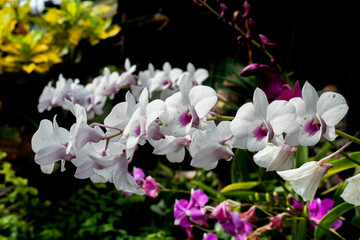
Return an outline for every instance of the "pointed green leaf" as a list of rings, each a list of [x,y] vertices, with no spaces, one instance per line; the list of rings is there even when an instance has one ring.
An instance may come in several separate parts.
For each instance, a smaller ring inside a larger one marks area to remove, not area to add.
[[[295,167],[297,168],[299,167],[308,161],[308,147],[299,145],[298,148],[298,149],[295,155]]]
[[[354,205],[345,202],[335,207],[326,214],[320,221],[318,225],[315,229],[314,236],[315,239],[322,239],[322,237],[328,234],[329,234],[329,230],[335,234],[338,235],[335,231],[331,231],[330,228],[339,217],[348,211],[353,209]]]
[[[253,191],[244,191],[240,190],[242,191],[237,191],[221,192],[222,194],[222,196],[228,197],[235,198],[240,201],[260,201],[261,198],[261,201],[265,201],[266,199],[266,194],[264,193],[260,193]]]
[[[323,180],[327,178],[336,173],[349,169],[357,167],[359,165],[346,158],[347,157],[343,157],[339,159],[331,159],[325,162],[328,164],[332,164],[334,166],[330,168],[327,173],[322,179]],[[350,157],[360,161],[360,152],[354,152],[349,154]]]
[[[225,187],[221,190],[222,193],[225,192],[241,190],[249,190],[256,186],[260,184],[261,183],[256,181],[253,181],[249,182],[244,182],[234,183],[229,185]]]
[[[235,156],[232,161],[231,172],[231,179],[233,183],[241,181],[247,181],[251,178],[249,176],[248,161],[248,157],[245,150],[241,149],[236,149],[235,154]]]
[[[307,239],[306,232],[306,228],[307,222],[305,218],[301,218],[294,220],[293,223],[291,230],[291,232],[292,240],[305,240]]]

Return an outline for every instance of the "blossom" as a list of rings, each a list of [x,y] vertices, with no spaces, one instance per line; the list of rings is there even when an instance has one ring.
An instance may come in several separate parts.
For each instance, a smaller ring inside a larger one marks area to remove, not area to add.
[[[295,111],[295,107],[289,102],[281,100],[276,100],[269,104],[265,94],[261,89],[257,88],[254,92],[253,101],[255,103],[247,103],[240,107],[237,112],[235,117],[231,122],[230,127],[231,131],[234,135],[234,147],[243,149],[247,149],[250,151],[259,151],[265,148],[267,143],[271,142],[276,145],[283,143],[283,138],[282,134],[293,124],[296,118]]]
[[[67,152],[67,147],[69,139],[69,133],[66,129],[59,127],[56,121],[56,114],[52,122],[46,119],[42,120],[40,123],[39,129],[36,131],[31,140],[32,149],[35,153],[35,162],[41,166],[41,170],[45,173],[50,174],[53,170],[55,162],[62,160],[62,170],[64,170],[64,161],[70,161],[76,157],[72,152]]]
[[[163,70],[161,71],[156,71],[154,76],[152,79],[149,91],[152,92],[159,90],[161,91],[170,90],[170,93],[174,93],[173,92],[177,86],[176,87],[176,82],[179,78],[183,71],[181,69],[177,68],[172,68],[170,64],[171,63],[165,62],[163,65]],[[168,97],[172,94],[167,94]]]
[[[218,240],[217,236],[215,234],[211,233],[204,233],[203,235],[203,239],[201,240]]]
[[[155,179],[150,176],[147,176],[144,181],[142,185],[142,187],[145,191],[146,195],[152,198],[156,198],[158,194],[158,188],[159,188]]]
[[[166,111],[163,115],[159,116],[160,121],[164,124],[160,127],[165,135],[172,135],[176,137],[181,137],[189,134],[192,127],[199,127],[203,123],[201,123],[208,114],[217,101],[216,91],[208,86],[194,86],[188,74],[185,73],[180,76],[179,85],[180,91],[165,99]]]
[[[209,77],[209,73],[207,69],[201,68],[195,69],[194,65],[192,63],[188,63],[187,66],[187,72],[189,75],[189,77],[192,81],[194,85],[200,85]]]
[[[153,154],[160,155],[166,155],[167,159],[171,162],[181,162],[184,160],[185,154],[185,147],[188,147],[191,141],[190,137],[188,135],[183,137],[176,137],[168,135],[166,135],[165,137],[157,141],[151,140],[148,142],[154,147]]]
[[[270,227],[268,228],[274,228],[274,227],[280,232],[282,232],[283,228],[282,219],[283,221],[283,214],[278,214],[274,217],[270,217],[270,222],[268,226]]]
[[[192,228],[191,224],[189,220],[197,224],[207,226],[205,213],[203,208],[208,200],[208,196],[201,190],[193,190],[192,188],[191,193],[190,200],[189,202],[185,199],[176,200],[174,207],[174,217],[175,219],[174,224],[179,225],[184,228],[189,239],[191,239],[194,237],[192,233]]]
[[[296,123],[288,132],[285,138],[286,144],[296,146],[294,145],[312,146],[319,142],[321,136],[330,141],[333,141],[337,136],[335,133],[335,127],[346,114],[348,110],[348,106],[344,97],[337,93],[331,92],[325,92],[319,97],[315,89],[307,82],[303,85],[302,98],[297,97],[290,100],[290,101],[296,108],[296,112],[297,116]]]
[[[192,157],[191,165],[195,167],[200,167],[209,170],[215,168],[217,164],[220,159],[230,160],[234,155],[232,151],[232,142],[233,135],[230,130],[230,121],[221,121],[217,127],[215,124],[209,124],[206,130],[196,130],[193,135],[192,141],[189,147],[189,151]]]
[[[296,97],[302,97],[302,94],[300,86],[299,81],[296,81],[292,90],[288,84],[284,84],[282,87],[282,89],[280,95],[277,99],[280,100],[284,100],[288,101],[293,98]]]
[[[248,215],[243,215],[238,212],[234,211],[231,211],[231,207],[230,203],[226,202],[222,202],[214,209],[210,216],[210,217],[215,218],[217,219],[220,224],[224,229],[227,232],[231,235],[236,237],[237,240],[245,240],[250,233],[252,233],[253,229],[252,225],[249,221],[247,221],[254,217],[252,217]],[[252,212],[253,210],[254,209],[249,210]]]
[[[295,192],[299,194],[305,201],[310,200],[311,202],[314,198],[317,189],[322,177],[326,174],[328,170],[332,166],[331,164],[319,163],[314,161],[310,161],[305,163],[298,168],[294,169],[281,171],[276,172],[285,180],[290,182]]]
[[[69,141],[66,152],[69,153],[73,149],[77,150],[82,148],[86,143],[91,142],[99,142],[100,140],[104,140],[104,134],[103,132],[91,127],[87,123],[87,117],[86,112],[84,108],[78,104],[75,105],[66,99],[65,98],[65,103],[72,113],[76,118],[76,123],[70,128]]]
[[[90,156],[94,161],[103,166],[101,169],[94,169],[95,173],[110,182],[114,184],[117,189],[120,190],[141,195],[145,194],[145,191],[140,187],[132,176],[128,172],[128,158],[127,160],[124,146],[120,152],[121,153],[111,153],[105,156],[100,157],[96,156]]]
[[[345,180],[348,182],[342,194],[340,195],[344,200],[345,201],[356,206],[360,205],[360,173],[356,175]]]
[[[316,226],[326,213],[330,211],[334,205],[335,201],[331,199],[324,199],[316,198],[308,205],[309,215],[310,220],[312,220],[311,224],[315,229],[316,227]],[[336,230],[342,225],[342,221],[339,219],[337,219],[331,228],[334,230]]]
[[[297,211],[302,211],[303,207],[303,204],[294,197],[292,196],[290,196],[289,199],[289,204]]]
[[[145,179],[145,175],[144,171],[140,168],[134,167],[133,170],[133,174],[134,180],[138,183],[136,184],[141,185],[141,182]]]
[[[125,102],[121,102],[115,105],[112,109],[109,115],[105,118],[104,123],[107,126],[112,126],[113,128],[107,130],[106,135],[107,136],[111,136],[118,133],[119,131],[120,130],[122,130],[126,127],[130,120],[137,107],[134,96],[128,91],[125,96],[126,101]],[[115,130],[118,128],[119,130]]]
[[[279,171],[291,169],[294,167],[294,154],[297,150],[297,147],[291,146],[284,144],[280,146],[277,146],[271,143],[268,143],[266,147],[254,155],[253,158],[255,163],[260,166],[266,168],[267,171],[272,171],[274,170]]]

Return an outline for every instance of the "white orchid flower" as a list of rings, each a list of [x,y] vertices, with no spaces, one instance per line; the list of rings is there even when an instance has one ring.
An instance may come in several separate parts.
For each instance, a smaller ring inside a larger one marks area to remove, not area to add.
[[[247,103],[240,107],[230,125],[231,130],[235,136],[234,143],[234,147],[243,149],[247,149],[250,151],[259,151],[265,148],[267,143],[271,142],[276,145],[281,145],[283,142],[283,134],[294,123],[296,118],[295,111],[295,107],[289,102],[282,100],[276,100],[269,104],[265,94],[261,89],[256,88],[253,98],[253,103]]]
[[[328,92],[323,93],[319,98],[318,94],[313,86],[306,82],[303,87],[302,94],[302,98],[294,98],[289,101],[296,107],[297,120],[297,124],[295,124],[287,134],[285,138],[286,144],[297,146],[295,145],[312,146],[317,144],[322,136],[329,141],[333,141],[337,136],[335,133],[335,127],[346,114],[348,110],[348,106],[344,97],[338,93]]]

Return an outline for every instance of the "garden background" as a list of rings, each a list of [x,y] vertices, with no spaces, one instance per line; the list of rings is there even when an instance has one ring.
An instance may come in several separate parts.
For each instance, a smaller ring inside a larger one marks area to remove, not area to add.
[[[196,67],[208,69],[211,77],[204,83],[215,88],[223,78],[233,74],[229,69],[235,66],[237,70],[248,64],[247,49],[237,42],[238,33],[233,28],[220,20],[207,9],[196,4],[192,0],[180,1],[147,1],[143,0],[129,1],[103,1],[94,2],[98,4],[107,4],[112,7],[108,14],[122,29],[114,36],[103,40],[93,46],[84,40],[77,50],[81,55],[81,60],[67,59],[54,65],[45,73],[19,71],[14,73],[4,72],[0,75],[0,154],[6,153],[1,161],[11,163],[11,169],[3,168],[1,182],[6,182],[4,175],[10,176],[13,169],[17,177],[13,176],[0,190],[0,231],[1,239],[90,239],[166,239],[185,239],[186,235],[182,228],[173,225],[172,207],[175,199],[188,198],[187,193],[161,192],[157,199],[134,196],[126,198],[111,185],[93,183],[89,180],[81,180],[73,178],[74,170],[70,166],[63,174],[58,171],[50,175],[43,174],[35,162],[30,140],[42,118],[52,119],[54,114],[58,114],[58,121],[66,124],[63,110],[57,109],[42,113],[37,112],[38,99],[43,89],[50,80],[56,80],[60,72],[67,78],[78,78],[84,83],[102,73],[103,67],[110,66],[121,71],[126,57],[141,70],[147,68],[149,62],[160,69],[163,63],[168,62],[174,67],[185,69],[189,61]],[[270,50],[285,71],[291,74],[291,78],[300,81],[301,87],[307,80],[317,89],[334,89],[345,97],[350,109],[343,124],[347,132],[354,135],[358,132],[359,76],[359,53],[360,5],[358,1],[349,1],[333,3],[322,1],[250,1],[251,15],[256,25],[256,31],[265,35],[276,45]],[[151,154],[152,147],[145,145],[133,162],[148,172],[171,171],[174,176],[177,170],[193,170],[187,159],[182,164],[174,164]],[[204,175],[197,180],[218,190],[231,183],[230,174],[231,162],[220,161],[215,171],[220,181],[209,181]],[[225,1],[229,9],[242,9],[243,1]],[[117,94],[114,102],[123,101],[126,90],[122,90]],[[352,239],[352,233],[340,228],[340,233],[348,239]],[[252,93],[234,87],[234,91],[251,97]],[[188,184],[181,182],[174,189],[189,188]],[[357,146],[349,146],[349,151],[355,151]],[[234,111],[226,113],[234,115]]]

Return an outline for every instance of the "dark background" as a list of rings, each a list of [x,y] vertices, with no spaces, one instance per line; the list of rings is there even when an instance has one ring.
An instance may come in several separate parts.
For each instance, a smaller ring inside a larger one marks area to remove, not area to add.
[[[41,91],[50,79],[56,79],[61,72],[67,78],[79,78],[83,83],[91,77],[99,76],[101,68],[108,65],[122,67],[126,57],[138,66],[138,70],[146,69],[150,61],[157,68],[162,68],[162,64],[167,61],[174,67],[185,69],[188,62],[192,62],[196,68],[202,67],[206,68],[215,67],[227,58],[233,58],[247,65],[247,48],[237,42],[238,33],[231,27],[224,23],[206,9],[195,4],[193,0],[179,1],[154,0],[149,1],[144,0],[128,1],[118,0],[118,14],[114,16],[114,22],[123,26],[119,36],[104,41],[94,47],[85,44],[82,61],[78,64],[66,63],[55,65],[47,75],[34,74],[21,76],[9,74],[0,76],[0,98],[3,102],[0,123],[23,123],[24,115],[30,117],[36,122],[48,116],[37,112],[36,107]],[[357,70],[359,65],[359,21],[360,7],[358,1],[346,1],[330,3],[326,1],[254,1],[250,0],[251,10],[250,15],[256,23],[256,31],[265,35],[279,46],[269,49],[286,72],[293,72],[291,80],[300,80],[301,85],[308,80],[318,91],[330,84],[335,85],[348,101],[350,108],[347,118],[347,127],[352,135],[358,130],[356,111],[358,102],[357,94],[359,87],[359,75]],[[225,3],[230,7],[230,11],[242,10],[243,1],[220,1]],[[209,4],[218,10],[219,3],[211,0]],[[154,14],[161,13],[162,18],[154,21]],[[30,123],[31,132],[35,129]]]

